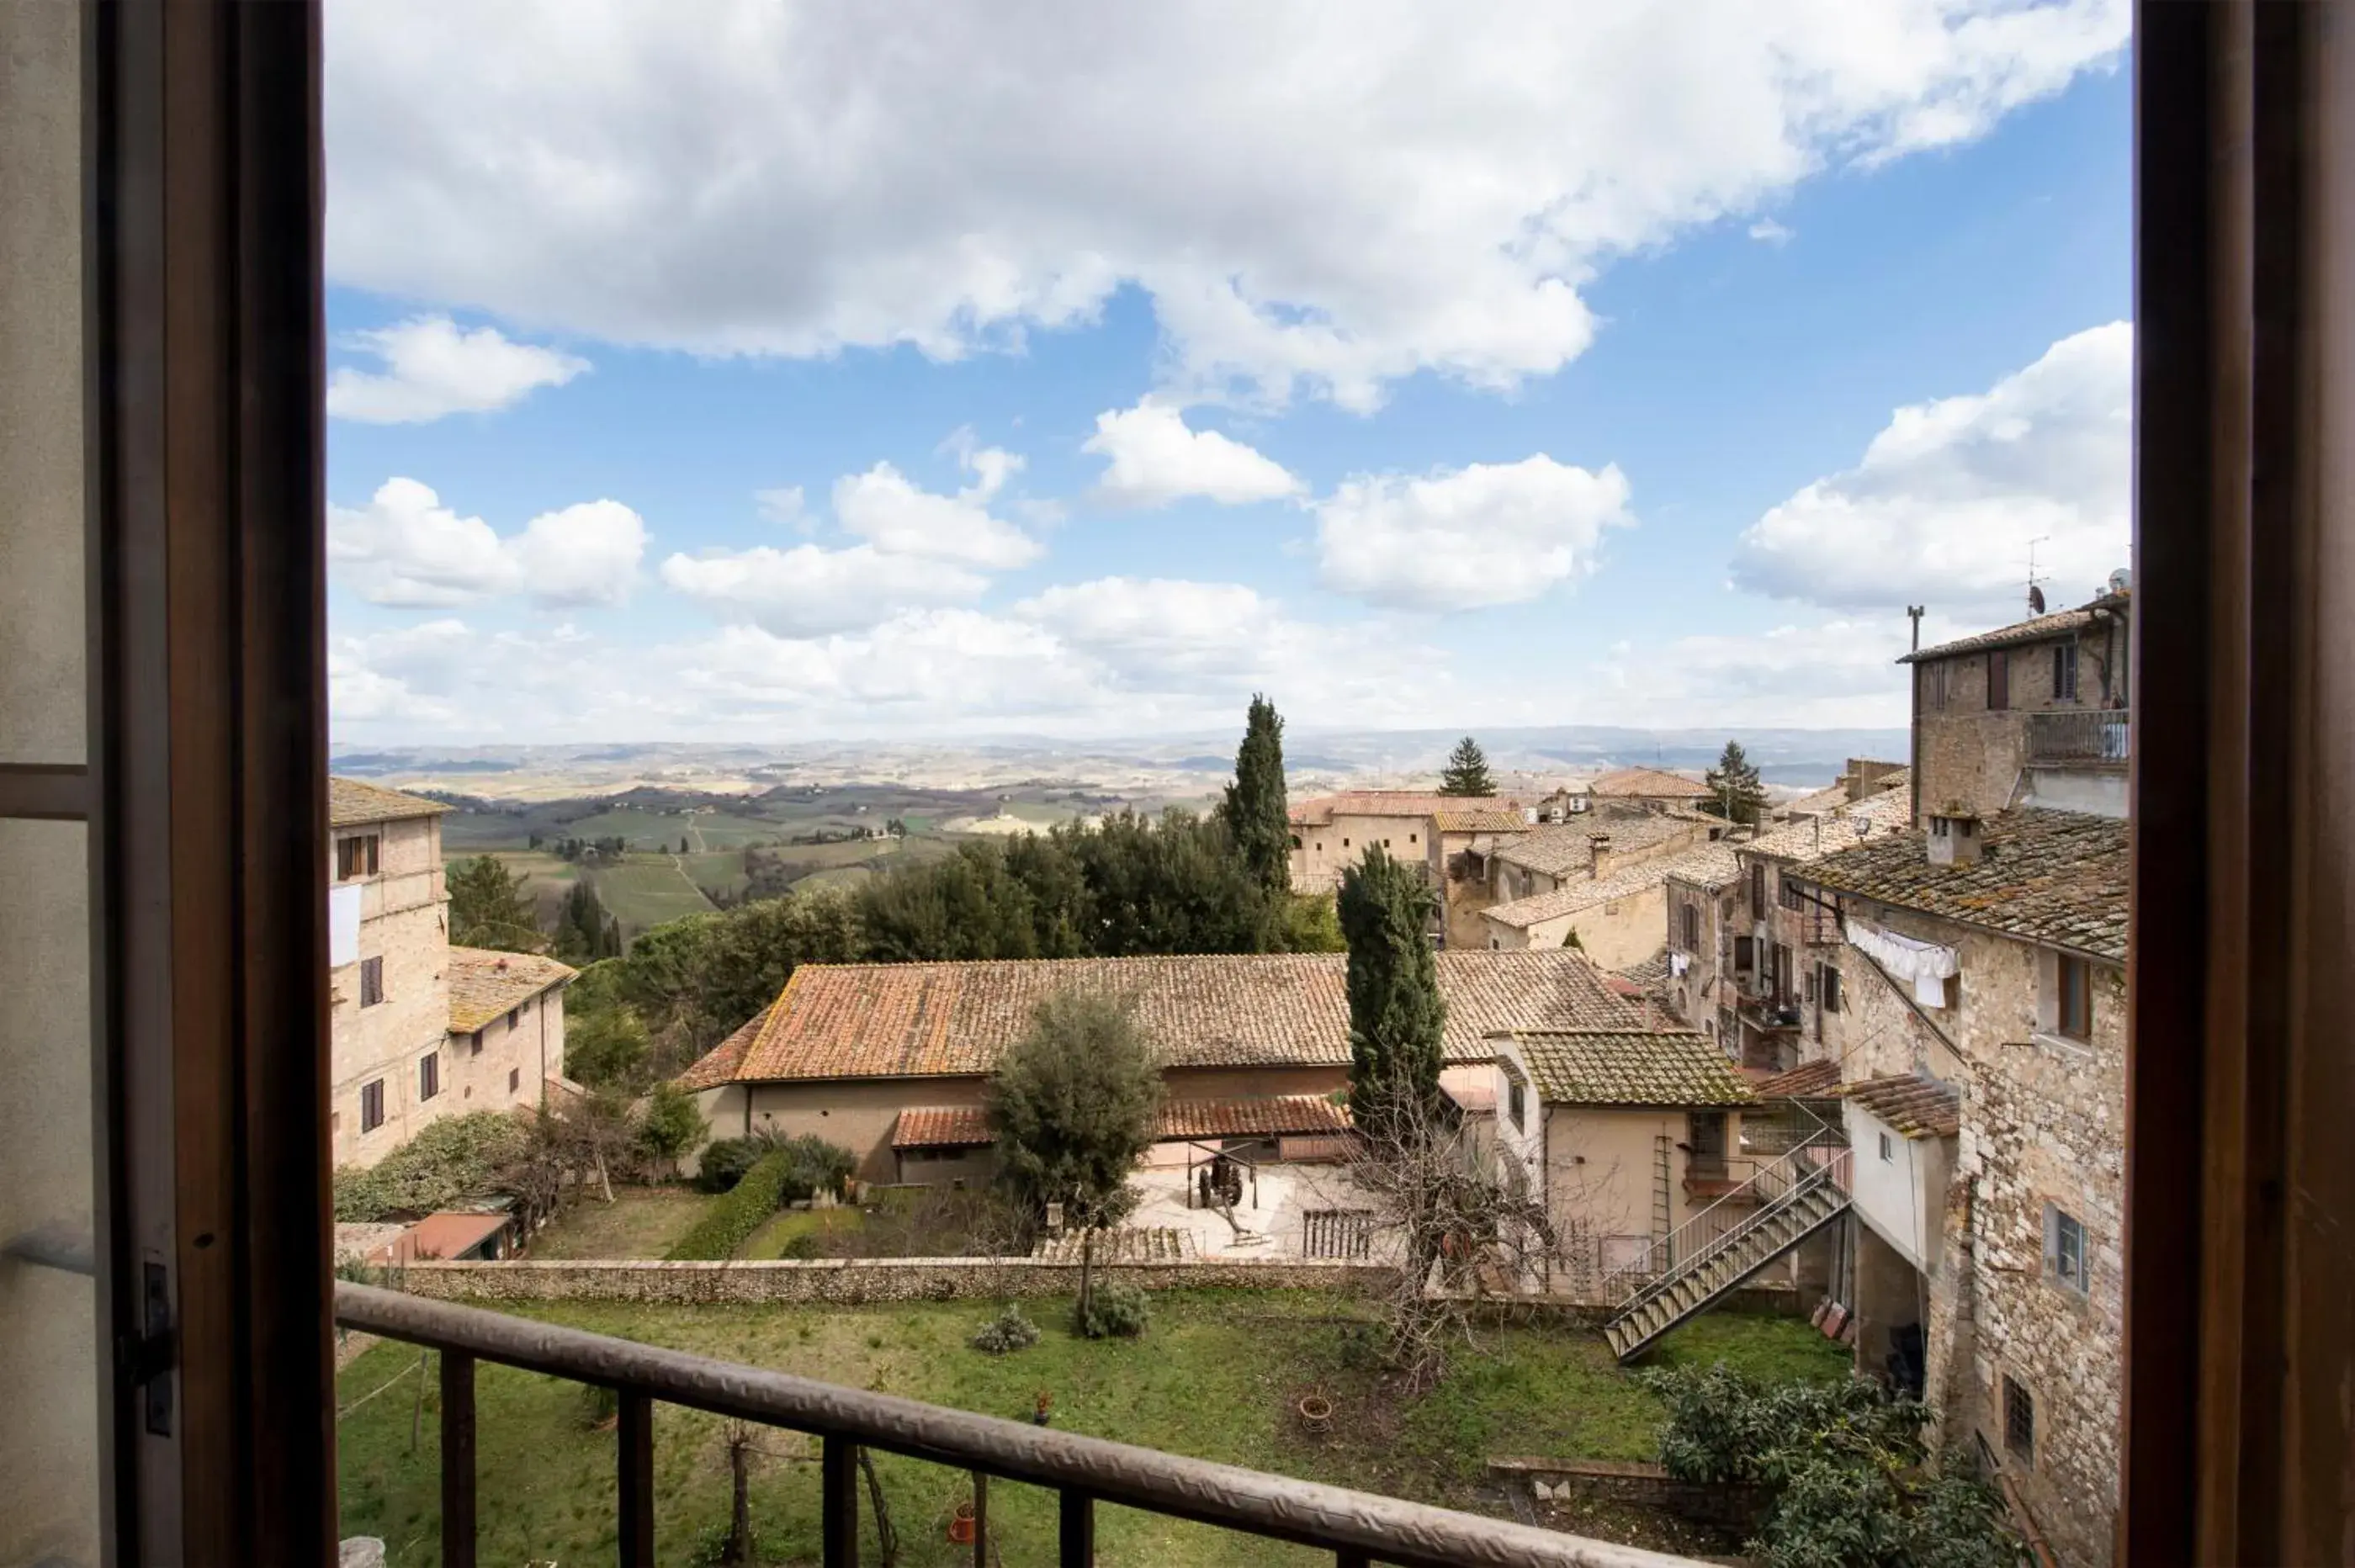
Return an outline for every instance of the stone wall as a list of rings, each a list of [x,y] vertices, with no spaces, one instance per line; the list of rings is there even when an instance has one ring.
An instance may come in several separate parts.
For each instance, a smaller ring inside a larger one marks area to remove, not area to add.
[[[400,1283],[412,1294],[436,1298],[497,1302],[595,1300],[674,1305],[735,1304],[816,1304],[844,1306],[912,1301],[1076,1296],[1082,1264],[1017,1257],[948,1259],[867,1259],[709,1262],[619,1261],[424,1262],[409,1264]],[[1372,1289],[1384,1284],[1391,1271],[1382,1265],[1343,1262],[1220,1259],[1155,1264],[1097,1264],[1096,1276],[1144,1288]]]
[[[1488,1476],[1500,1482],[1524,1484],[1543,1499],[1570,1499],[1621,1504],[1664,1511],[1745,1538],[1755,1534],[1773,1505],[1773,1493],[1766,1488],[1737,1483],[1703,1484],[1674,1480],[1657,1462],[1586,1460],[1501,1456],[1487,1460]]]
[[[360,963],[331,970],[331,1157],[334,1165],[372,1165],[438,1117],[481,1108],[460,1094],[447,1046],[449,1017],[447,901],[440,862],[438,817],[421,816],[337,831],[336,838],[372,833],[379,838],[379,874],[364,887],[358,955],[382,959],[383,1000],[362,1008]],[[366,1084],[381,1081],[384,1122],[363,1133],[361,1094]],[[441,1052],[440,1092],[430,1100],[420,1099],[421,1060]]]

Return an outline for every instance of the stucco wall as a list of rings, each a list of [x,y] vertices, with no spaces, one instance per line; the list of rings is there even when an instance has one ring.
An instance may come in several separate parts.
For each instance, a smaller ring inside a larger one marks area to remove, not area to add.
[[[842,1306],[917,1300],[988,1299],[1077,1294],[1082,1264],[1018,1258],[783,1260],[685,1263],[653,1261],[588,1261],[411,1264],[400,1282],[410,1293],[437,1298],[506,1302],[542,1300],[602,1300],[687,1304],[822,1304]],[[1217,1259],[1149,1264],[1097,1263],[1096,1275],[1144,1288],[1372,1289],[1390,1277],[1383,1265],[1344,1262]]]
[[[564,987],[557,987],[522,1004],[512,1027],[502,1015],[474,1035],[450,1037],[443,1066],[456,1087],[455,1111],[464,1112],[539,1104],[546,1078],[562,1076],[564,1058]]]
[[[1619,899],[1518,928],[1488,916],[1482,916],[1483,945],[1500,950],[1556,948],[1561,946],[1572,930],[1577,930],[1582,949],[1602,968],[1617,971],[1639,965],[1662,950],[1667,905],[1664,887],[1657,884]]]
[[[83,6],[61,4],[0,5],[0,473],[7,482],[0,528],[0,761],[72,764],[86,763],[80,96]],[[80,822],[0,822],[0,1052],[9,1063],[6,1091],[0,1093],[0,1238],[48,1224],[87,1235],[92,1221],[88,829]],[[19,1417],[0,1424],[0,1563],[94,1564],[99,1561],[98,1316],[91,1281],[70,1273],[0,1259],[0,1408]]]
[[[1300,844],[1290,852],[1289,867],[1293,889],[1305,892],[1330,891],[1337,888],[1343,869],[1359,861],[1370,845],[1384,845],[1394,859],[1423,864],[1427,861],[1428,816],[1415,815],[1379,816],[1337,815],[1327,826],[1305,827],[1295,825],[1292,832]]]

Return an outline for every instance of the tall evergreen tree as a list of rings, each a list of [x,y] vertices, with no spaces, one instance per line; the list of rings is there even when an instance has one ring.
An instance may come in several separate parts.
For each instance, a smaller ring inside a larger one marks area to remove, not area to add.
[[[1458,742],[1452,752],[1443,775],[1439,794],[1453,796],[1487,797],[1496,795],[1497,791],[1483,752],[1472,736],[1467,735]]]
[[[1706,773],[1706,783],[1716,797],[1703,807],[1741,825],[1756,826],[1768,800],[1758,770],[1750,763],[1737,741],[1728,740],[1716,767]]]
[[[512,952],[539,952],[547,946],[547,939],[538,927],[535,901],[524,891],[527,879],[521,872],[511,872],[496,858],[485,855],[459,862],[449,869],[446,880],[450,902],[450,940],[457,945]]]
[[[1361,862],[1344,870],[1337,916],[1348,947],[1347,986],[1351,1039],[1350,1109],[1361,1126],[1377,1130],[1394,1109],[1412,1103],[1438,1115],[1445,1112],[1439,1084],[1445,1007],[1438,988],[1435,960],[1427,928],[1436,902],[1414,868],[1391,858],[1379,845],[1368,849]]]
[[[1263,694],[1254,694],[1249,707],[1246,731],[1237,752],[1234,783],[1227,787],[1222,813],[1229,836],[1254,880],[1274,895],[1288,894],[1291,838],[1282,741],[1283,720]]]
[[[586,875],[577,879],[567,894],[559,912],[556,933],[557,956],[569,963],[580,964],[619,955],[621,945],[618,923],[608,916]]]

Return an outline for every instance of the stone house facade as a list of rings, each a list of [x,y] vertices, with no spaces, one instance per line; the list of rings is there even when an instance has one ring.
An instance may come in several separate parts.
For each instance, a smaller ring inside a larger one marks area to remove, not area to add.
[[[1646,856],[1594,878],[1569,879],[1555,889],[1481,911],[1488,947],[1499,950],[1561,947],[1576,933],[1578,948],[1607,968],[1623,971],[1638,967],[1662,951],[1669,877],[1708,880],[1731,874],[1734,862],[1731,846],[1703,841],[1670,854]]]
[[[1917,783],[1914,816],[1990,816],[2012,804],[2036,804],[2115,816],[2125,813],[2131,594],[2115,589],[2077,607],[1908,654],[1914,703],[1913,778]]]
[[[1856,1315],[1859,1371],[1894,1375],[1914,1346],[1913,1371],[1942,1414],[1944,1442],[2002,1474],[2065,1565],[2107,1563],[2116,1502],[2121,1373],[2126,844],[2121,820],[2023,806],[1990,817],[1977,860],[1934,864],[1925,833],[1911,830],[1787,869],[1795,883],[1835,904],[1845,933],[1843,1031],[1822,1047],[1839,1061],[1856,1174],[1857,1220],[1838,1290]]]
[[[1609,1272],[1636,1263],[1646,1247],[1700,1213],[1731,1182],[1747,1177],[1741,1116],[1758,1098],[1707,1038],[1691,1030],[1523,1031],[1495,1035],[1495,1138],[1498,1156],[1520,1168],[1541,1199],[1567,1257],[1531,1287],[1588,1298]]]
[[[1470,799],[1431,793],[1399,791],[1352,791],[1316,797],[1293,805],[1289,810],[1292,842],[1288,867],[1294,891],[1314,894],[1337,891],[1343,869],[1359,861],[1369,847],[1382,847],[1395,859],[1424,866],[1435,887],[1443,880],[1431,823],[1433,815],[1476,808],[1484,812],[1508,812],[1527,822],[1518,801],[1494,798]]]
[[[574,971],[551,960],[525,955],[480,954],[451,946],[440,830],[442,805],[355,780],[331,778],[326,875],[330,923],[331,1061],[330,1147],[334,1165],[370,1166],[442,1115],[539,1103],[546,1079],[560,1075],[563,1052],[560,990]],[[497,1002],[478,1016],[469,996]]]

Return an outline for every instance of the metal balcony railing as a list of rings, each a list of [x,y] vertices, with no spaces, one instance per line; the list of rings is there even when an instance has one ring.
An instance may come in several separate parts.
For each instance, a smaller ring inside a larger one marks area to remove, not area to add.
[[[2131,739],[2129,712],[2126,709],[2083,709],[2028,713],[2028,750],[2030,761],[2066,761],[2123,763],[2129,759]]]
[[[857,1568],[859,1548],[858,1450],[875,1449],[969,1470],[975,1479],[975,1565],[989,1563],[986,1477],[1050,1488],[1059,1494],[1059,1564],[1075,1568],[1093,1563],[1094,1506],[1101,1501],[1331,1552],[1337,1568],[1380,1563],[1440,1568],[1445,1565],[1529,1565],[1532,1568],[1690,1568],[1691,1560],[862,1391],[341,1280],[336,1285],[336,1318],[346,1327],[441,1351],[442,1559],[444,1568],[474,1568],[477,1507],[474,1376],[479,1360],[613,1389],[619,1396],[617,1500],[621,1568],[654,1568],[653,1405],[661,1401],[820,1437],[822,1560],[826,1568]]]
[[[1811,1188],[1829,1181],[1844,1189],[1849,1179],[1845,1132],[1821,1126],[1769,1164],[1753,1163],[1750,1178],[1666,1236],[1655,1240],[1603,1281],[1599,1294],[1604,1304],[1625,1312],[1659,1291],[1678,1270],[1700,1264],[1738,1244],[1790,1201]]]

